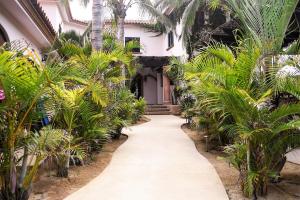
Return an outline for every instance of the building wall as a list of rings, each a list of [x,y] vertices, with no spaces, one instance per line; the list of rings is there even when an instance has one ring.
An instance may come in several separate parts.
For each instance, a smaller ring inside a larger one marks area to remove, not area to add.
[[[81,35],[86,31],[87,27],[85,26],[80,26],[72,23],[66,22],[64,22],[63,25],[63,32],[67,32],[73,30],[80,35]]]
[[[10,42],[17,41],[25,41],[30,44],[30,48],[37,50],[38,50],[43,47],[35,38],[36,37],[41,37],[41,33],[36,32],[36,35],[32,35],[29,30],[27,30],[23,23],[17,20],[9,13],[1,8],[0,9],[0,23],[3,27],[7,34]],[[26,24],[29,26],[26,28],[30,28],[29,24]]]
[[[63,4],[58,2],[53,1],[53,2],[40,1],[41,4],[43,9],[51,22],[55,30],[58,31],[59,29],[60,24],[63,32],[67,32],[73,30],[79,34],[81,34],[80,35],[84,33],[87,27],[79,24],[77,24],[74,22],[70,22],[67,16],[66,11]]]
[[[57,8],[57,3],[53,2],[53,3],[48,2],[50,3],[44,3],[42,4],[43,10],[44,10],[46,14],[53,26],[56,31],[60,30],[59,29],[59,26],[61,23],[63,27],[62,21],[63,21],[61,16],[60,13],[58,6]]]
[[[168,49],[168,34],[164,34],[164,39],[163,48],[165,52],[165,56],[173,56],[182,58],[183,60],[188,57],[187,56],[186,50],[184,46],[183,41],[180,37],[182,28],[182,25],[180,24],[178,24],[175,31],[173,31],[174,35],[174,45],[172,48]]]
[[[286,153],[287,161],[294,163],[295,164],[296,164],[300,165],[300,148],[298,148],[292,151],[287,154]]]
[[[153,37],[157,34],[151,32],[140,25],[128,24],[126,25],[125,26],[125,37],[139,37],[140,39],[141,45],[142,51],[141,49],[141,54],[138,54],[138,56],[163,56],[163,54],[161,46],[163,43],[163,36]]]
[[[171,56],[181,57],[186,55],[185,50],[183,46],[182,40],[179,40],[179,36],[174,35],[174,45],[172,48],[168,49],[168,34],[163,34],[159,36],[155,36],[157,35],[157,33],[149,32],[150,31],[142,26],[143,25],[137,24],[128,24],[126,25],[125,26],[125,37],[139,37],[141,42],[141,48],[142,46],[141,54],[137,54],[137,56],[168,56],[173,57]],[[178,26],[176,32],[180,32],[181,26]]]

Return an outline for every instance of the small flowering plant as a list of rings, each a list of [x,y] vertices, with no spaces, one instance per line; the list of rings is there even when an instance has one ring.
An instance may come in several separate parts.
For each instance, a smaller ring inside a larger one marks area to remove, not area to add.
[[[3,89],[0,89],[0,101],[5,100],[5,94]]]

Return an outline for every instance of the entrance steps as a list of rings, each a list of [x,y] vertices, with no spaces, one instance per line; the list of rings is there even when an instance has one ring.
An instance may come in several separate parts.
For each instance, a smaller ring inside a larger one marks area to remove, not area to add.
[[[172,114],[168,106],[164,105],[147,105],[146,111],[145,114],[148,115],[170,115]]]

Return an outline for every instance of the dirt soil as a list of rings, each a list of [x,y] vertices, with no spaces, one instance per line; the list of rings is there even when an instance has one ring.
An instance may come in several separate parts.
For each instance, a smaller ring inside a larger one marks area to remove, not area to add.
[[[123,144],[127,140],[127,136],[124,135],[123,134],[119,140],[114,140],[104,146],[103,150],[98,154],[94,155],[91,162],[83,166],[72,166],[69,171],[69,178],[60,178],[56,177],[54,171],[47,172],[45,169],[44,172],[36,181],[33,186],[33,192],[31,196],[30,200],[61,200],[82,187],[88,183],[93,179],[99,175],[107,166],[110,162],[113,154],[119,146]]]
[[[239,186],[239,174],[237,170],[229,165],[222,157],[226,155],[221,151],[214,150],[208,146],[209,152],[206,152],[205,138],[204,137],[205,134],[200,132],[189,129],[187,125],[183,125],[182,128],[187,135],[194,141],[196,147],[200,154],[207,158],[212,165],[214,166],[222,181],[226,190],[230,200],[247,200],[249,199],[244,197]],[[268,195],[265,197],[259,197],[259,200],[300,200],[300,166],[292,163],[287,162],[281,174],[282,176],[282,182],[275,184],[271,184],[268,190]]]

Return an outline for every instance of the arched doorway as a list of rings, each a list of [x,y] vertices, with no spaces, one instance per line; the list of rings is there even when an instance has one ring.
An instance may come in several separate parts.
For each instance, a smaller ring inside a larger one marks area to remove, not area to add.
[[[144,94],[143,94],[146,101],[148,105],[153,105],[157,104],[157,74],[151,70],[151,73],[149,72],[144,75],[144,84],[143,82],[144,88]]]
[[[0,46],[2,46],[5,42],[9,42],[9,38],[6,31],[5,31],[4,27],[0,24]]]
[[[136,98],[138,99],[142,97],[143,97],[143,77],[142,75],[138,73],[133,79],[131,83],[131,92],[135,94]]]

